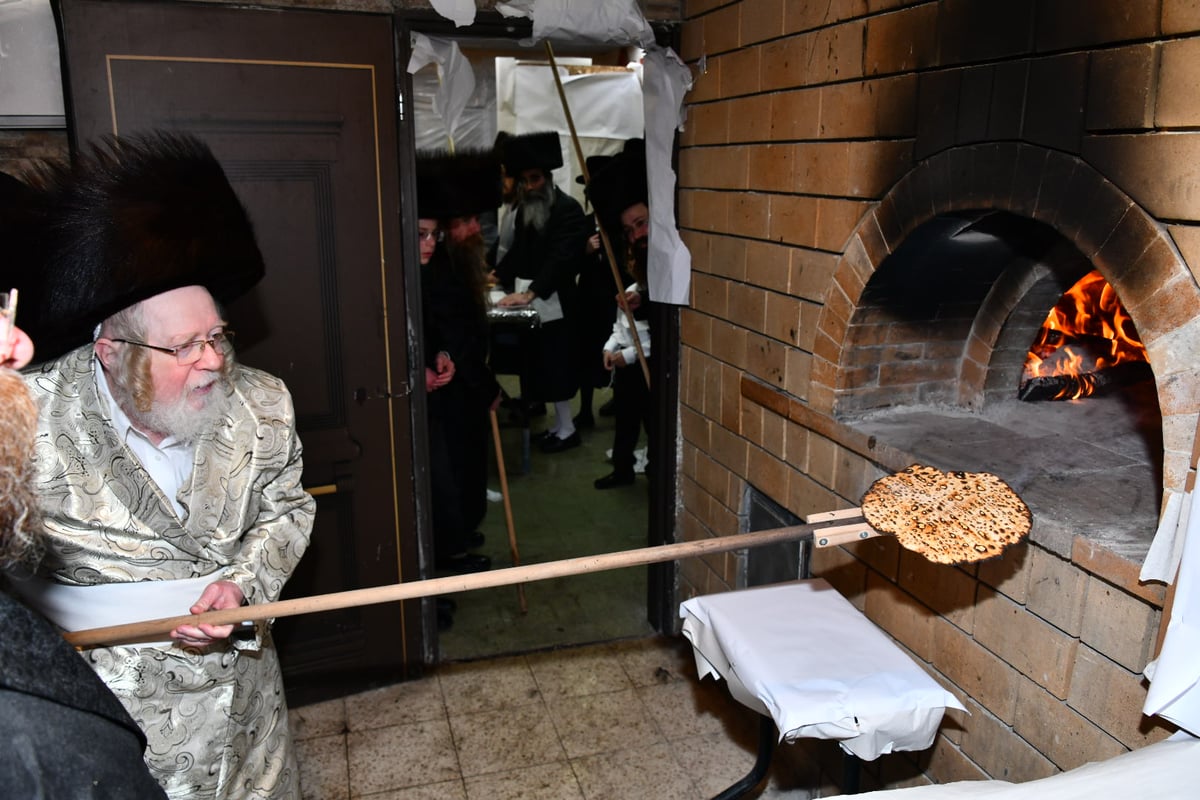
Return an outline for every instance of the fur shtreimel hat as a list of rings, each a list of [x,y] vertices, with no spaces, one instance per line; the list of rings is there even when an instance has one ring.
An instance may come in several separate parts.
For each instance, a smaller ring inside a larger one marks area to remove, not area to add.
[[[501,203],[501,175],[500,160],[492,150],[463,151],[453,154],[443,151],[418,153],[417,162],[417,197],[418,217],[441,220],[474,215],[496,209]]]
[[[42,347],[39,318],[41,289],[46,261],[46,220],[48,195],[8,173],[0,173],[0,240],[5,250],[0,259],[0,291],[19,290],[18,316],[15,322],[33,338],[40,358]]]
[[[585,161],[588,175],[590,177],[596,174],[616,156],[609,155],[593,155],[586,157]],[[586,185],[585,176],[581,174],[575,177],[575,182]]]
[[[556,132],[551,131],[506,136],[500,148],[505,169],[508,175],[518,178],[521,171],[534,168],[539,168],[549,171],[562,166],[563,162],[559,136]]]
[[[41,172],[40,181],[50,196],[49,247],[40,314],[49,335],[79,344],[86,341],[95,325],[114,313],[160,293],[190,285],[205,286],[218,302],[227,303],[249,290],[264,275],[264,265],[249,216],[208,146],[194,136],[163,131],[120,138],[105,138],[70,166],[51,166]]]
[[[620,216],[626,209],[638,203],[648,204],[648,191],[643,140],[634,139],[627,141],[622,152],[610,160],[591,176],[591,181],[586,191],[590,204],[611,238],[621,232]]]

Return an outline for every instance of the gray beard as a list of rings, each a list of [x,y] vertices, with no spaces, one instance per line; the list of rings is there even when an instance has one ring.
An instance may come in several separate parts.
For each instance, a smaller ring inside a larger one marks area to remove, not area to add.
[[[522,223],[526,226],[540,233],[545,228],[552,210],[554,197],[551,185],[548,181],[545,188],[536,192],[529,192],[524,195],[521,204]]]
[[[128,393],[122,385],[111,387],[114,396],[134,426],[141,430],[170,436],[181,442],[190,444],[202,435],[213,430],[217,421],[228,412],[231,406],[232,385],[226,377],[219,374],[202,407],[196,410],[188,403],[186,392],[171,403],[162,403],[156,399],[148,412],[142,412],[137,409]]]

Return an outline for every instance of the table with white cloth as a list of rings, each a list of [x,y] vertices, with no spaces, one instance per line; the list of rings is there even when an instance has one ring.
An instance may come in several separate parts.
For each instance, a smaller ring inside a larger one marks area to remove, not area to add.
[[[682,633],[692,644],[699,674],[725,679],[734,698],[763,716],[758,762],[749,774],[717,797],[731,799],[751,790],[765,774],[776,740],[790,742],[800,738],[834,739],[853,759],[872,760],[887,752],[924,750],[932,744],[946,708],[965,710],[962,704],[825,580],[809,579],[693,598],[681,604]]]
[[[539,329],[541,321],[538,311],[533,305],[502,307],[496,304],[505,294],[504,290],[493,289],[489,291],[487,317],[489,325],[489,363],[495,374],[519,375],[525,358],[523,340],[528,333]],[[526,410],[519,402],[514,404],[513,411],[521,431],[521,473],[528,474],[531,467],[530,453],[531,449],[530,422]]]

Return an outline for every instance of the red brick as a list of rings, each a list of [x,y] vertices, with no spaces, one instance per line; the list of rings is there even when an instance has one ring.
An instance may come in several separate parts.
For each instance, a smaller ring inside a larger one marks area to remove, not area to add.
[[[1159,0],[1043,0],[1038,5],[1037,23],[1035,31],[1035,47],[1041,52],[1149,38],[1157,33],[1159,13]]]
[[[770,138],[774,140],[785,139],[812,139],[818,135],[821,119],[822,89],[801,89],[771,94]]]
[[[1011,730],[1002,720],[969,702],[967,706],[972,713],[964,722],[965,731],[962,737],[962,751],[987,772],[991,777],[1012,782],[1024,782],[1050,776],[1057,771],[1054,765],[1030,744]]]
[[[721,56],[721,83],[720,90],[721,96],[726,98],[755,93],[760,90],[760,48],[754,47]]]
[[[1171,726],[1158,718],[1145,717],[1141,710],[1144,704],[1147,684],[1140,674],[1130,672],[1089,648],[1082,647],[1076,659],[1071,682],[1072,689],[1067,699],[1070,706],[1126,746],[1135,749],[1165,738],[1170,732]]]
[[[1159,627],[1160,615],[1158,610],[1145,601],[1127,594],[1096,578],[1092,578],[1088,583],[1086,592],[1087,600],[1083,614],[1080,638],[1083,643],[1131,671],[1141,672],[1152,657]]]
[[[841,252],[853,232],[858,226],[872,204],[866,201],[856,201],[822,197],[817,200],[818,219],[815,244],[818,248],[834,252]]]
[[[749,282],[778,292],[787,292],[789,288],[791,254],[792,248],[761,241],[745,241],[745,279]]]
[[[743,0],[740,6],[741,18],[741,45],[746,45],[781,36],[784,31],[784,0]]]
[[[871,620],[923,660],[930,661],[934,652],[934,624],[937,614],[889,581],[885,580],[873,571],[867,574],[867,590],[865,599],[864,612]]]
[[[934,621],[934,666],[958,687],[1002,720],[1012,721],[1015,711],[1016,690],[1020,680],[1020,673],[945,619],[939,618]]]
[[[740,14],[737,4],[719,9],[708,15],[703,19],[704,29],[704,50],[710,57],[714,54],[734,50],[739,47],[740,31]]]
[[[1127,748],[1084,717],[1032,682],[1027,680],[1020,683],[1014,727],[1015,732],[1053,762],[1059,769],[1068,770],[1093,761],[1101,761],[1127,752]]]
[[[757,238],[767,238],[771,220],[768,211],[772,201],[772,195],[749,192],[731,194],[728,200],[728,233]]]
[[[975,639],[1009,664],[1060,698],[1066,697],[1070,684],[1071,665],[1078,649],[1078,641],[1032,614],[1028,610],[985,587],[981,587],[975,617]]]
[[[1200,31],[1200,4],[1194,0],[1163,0],[1162,11],[1162,33],[1167,34],[1175,34],[1196,32]]]
[[[815,246],[818,202],[816,198],[791,195],[771,195],[770,199],[769,230],[767,237],[774,241],[810,246]]]
[[[979,2],[975,0],[943,0],[938,5],[937,31],[942,65],[950,65],[963,62],[977,62],[1022,55],[1028,50],[1035,14],[1035,0],[1007,0],[1003,3]]]
[[[688,106],[687,128],[692,132],[691,144],[699,145],[712,144],[724,144],[728,139],[728,115],[731,103],[717,102],[698,104]]]
[[[750,187],[758,191],[781,192],[790,192],[797,191],[794,173],[794,155],[797,150],[797,145],[756,145],[748,147],[748,182]]]
[[[728,138],[731,143],[757,141],[763,138],[764,121],[770,119],[772,99],[770,95],[764,94],[738,98],[729,101],[728,124]],[[756,188],[752,176],[750,185]]]
[[[724,236],[712,236],[710,240],[710,245],[708,271],[713,274],[739,281],[744,280],[746,269],[746,240],[734,237]]]
[[[1161,84],[1157,68],[1159,46],[1142,44],[1091,54],[1086,125],[1088,131],[1149,128],[1154,125],[1156,98],[1160,125],[1183,124],[1187,123],[1163,121],[1163,115],[1196,119],[1194,109],[1180,107],[1183,100],[1177,93],[1184,90],[1183,82],[1187,79],[1191,93],[1196,90],[1195,77],[1182,75],[1180,58],[1167,59],[1168,49],[1179,43],[1170,43],[1164,48]]]
[[[1030,556],[1028,609],[1036,615],[1072,636],[1079,636],[1083,617],[1088,582],[1086,574],[1073,564],[1038,547],[1032,547],[1027,550]]]
[[[1200,182],[1200,133],[1190,132],[1117,135],[1086,137],[1083,144],[1083,157],[1158,219],[1200,220],[1200,194],[1193,190]],[[1171,164],[1171,179],[1164,181],[1163,164]]]
[[[937,34],[938,7],[934,4],[926,4],[870,18],[866,25],[866,50],[863,58],[866,75],[879,75],[917,70],[935,65],[938,57]]]
[[[956,567],[934,563],[910,551],[904,550],[900,553],[899,586],[967,633],[973,631],[977,580]]]
[[[803,36],[795,36],[773,41],[761,46],[760,63],[760,88],[765,91],[798,87],[806,84],[807,64],[810,56],[811,40]]]
[[[756,332],[762,332],[765,324],[765,320],[767,293],[761,289],[743,284],[731,283],[728,289],[729,302],[727,320],[732,323]]]

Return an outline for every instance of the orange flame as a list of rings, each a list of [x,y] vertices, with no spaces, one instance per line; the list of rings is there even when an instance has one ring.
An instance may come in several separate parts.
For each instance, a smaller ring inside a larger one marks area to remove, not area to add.
[[[1098,271],[1091,271],[1065,293],[1049,314],[1030,349],[1025,365],[1023,382],[1040,377],[1067,375],[1074,376],[1076,385],[1059,393],[1054,399],[1075,399],[1091,394],[1095,387],[1094,374],[1122,363],[1148,360],[1144,347],[1130,317],[1112,288]]]

